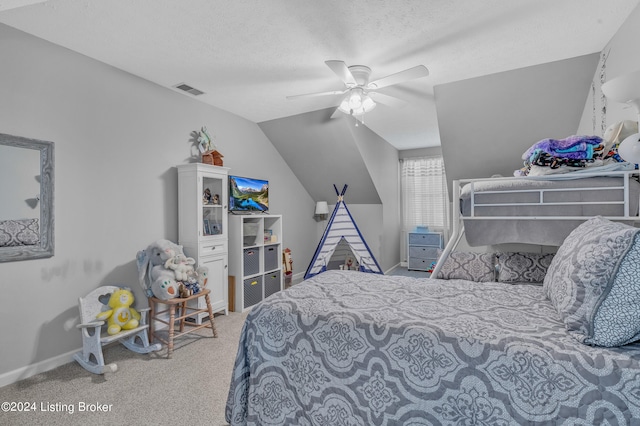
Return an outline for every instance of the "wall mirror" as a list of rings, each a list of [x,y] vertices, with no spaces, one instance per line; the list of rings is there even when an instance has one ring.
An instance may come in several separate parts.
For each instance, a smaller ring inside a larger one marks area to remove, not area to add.
[[[52,257],[54,253],[54,142],[29,139],[0,133],[0,262],[5,262]]]

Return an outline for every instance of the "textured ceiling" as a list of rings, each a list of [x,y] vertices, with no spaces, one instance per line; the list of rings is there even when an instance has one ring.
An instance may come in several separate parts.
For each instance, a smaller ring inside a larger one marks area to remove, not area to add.
[[[440,145],[432,90],[435,85],[601,51],[637,4],[639,0],[417,0],[413,1],[339,0],[233,0],[53,0],[42,2],[26,0],[0,0],[0,22],[14,27],[169,88],[184,82],[204,92],[198,100],[235,113],[257,123],[338,105],[339,98],[334,96],[287,100],[285,96],[342,89],[343,84],[323,62],[327,60],[343,60],[349,65],[362,64],[372,68],[372,80],[421,64],[429,68],[430,76],[379,90],[408,101],[407,107],[396,109],[381,105],[365,116],[365,125],[399,149]]]

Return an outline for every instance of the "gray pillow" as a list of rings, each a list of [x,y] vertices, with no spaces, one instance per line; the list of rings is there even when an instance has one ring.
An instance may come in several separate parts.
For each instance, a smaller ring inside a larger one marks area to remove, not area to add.
[[[437,276],[440,279],[461,279],[478,282],[487,282],[495,280],[494,264],[495,254],[491,253],[455,252],[451,252]],[[437,256],[439,257],[442,251],[440,249]]]
[[[498,273],[497,278],[497,282],[514,283],[531,283],[542,284],[550,264],[554,256],[553,254],[527,253],[497,253],[497,269]]]
[[[619,346],[638,340],[640,336],[640,240],[638,236],[640,229],[619,223],[615,223],[601,217],[595,217],[578,226],[566,239],[553,259],[543,283],[544,291],[562,318],[569,333],[579,341],[590,345],[610,347]]]

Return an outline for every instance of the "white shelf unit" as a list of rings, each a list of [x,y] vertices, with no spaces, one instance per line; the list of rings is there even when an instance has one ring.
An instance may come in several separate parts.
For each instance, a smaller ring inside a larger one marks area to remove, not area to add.
[[[229,243],[230,260],[229,265],[229,274],[235,277],[235,312],[241,312],[250,308],[267,297],[283,289],[282,254],[283,241],[282,234],[282,215],[252,214],[254,215],[229,215],[230,232]]]
[[[182,245],[186,256],[194,258],[197,266],[208,266],[208,280],[206,288],[211,290],[210,297],[213,313],[222,311],[228,315],[228,168],[200,163],[191,163],[178,166],[178,206],[179,236],[178,244]],[[202,297],[192,302],[194,308],[203,309],[207,307]],[[194,317],[197,324],[201,324],[203,319],[209,315],[206,311]]]
[[[438,261],[438,249],[442,249],[443,241],[442,233],[436,232],[410,232],[408,235],[408,270],[416,270],[427,271],[431,269],[431,264]]]

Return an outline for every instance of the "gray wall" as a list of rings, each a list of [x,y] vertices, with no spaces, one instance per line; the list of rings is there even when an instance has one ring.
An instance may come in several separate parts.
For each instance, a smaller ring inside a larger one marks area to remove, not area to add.
[[[40,363],[36,368],[45,368],[69,359],[69,354],[81,347],[80,333],[74,326],[78,319],[77,298],[102,285],[117,284],[131,286],[138,297],[138,306],[146,306],[137,278],[135,262],[136,252],[158,238],[177,239],[177,165],[191,160],[191,133],[206,124],[224,158],[224,164],[237,174],[264,178],[270,181],[270,211],[284,215],[284,244],[293,251],[295,274],[307,265],[315,248],[315,222],[310,214],[299,214],[313,211],[314,202],[268,139],[256,124],[222,110],[207,106],[187,96],[159,86],[0,24],[0,126],[3,133],[46,140],[55,141],[55,254],[54,258],[0,264],[0,279],[5,296],[0,321],[3,325],[3,342],[0,346],[0,382],[34,372],[28,365]]]
[[[373,241],[367,237],[367,242],[374,253],[383,271],[387,271],[400,263],[400,233],[401,227],[400,204],[400,191],[398,151],[364,125],[357,127],[349,127],[376,188],[381,200],[382,223],[378,223],[379,235],[378,239]],[[368,213],[364,212],[358,219],[358,227],[368,217]],[[379,250],[379,255],[374,252]]]
[[[640,6],[635,9],[601,52],[585,56],[480,78],[436,87],[436,100],[439,119],[448,129],[444,131],[448,136],[443,142],[446,170],[449,180],[457,178],[486,177],[496,173],[508,175],[520,166],[520,154],[537,140],[548,137],[562,137],[574,134],[602,136],[601,121],[608,125],[624,119],[636,120],[637,116],[632,108],[602,98],[600,89],[602,82],[623,74],[640,69],[640,56],[629,53],[637,51],[637,42],[640,38]],[[555,95],[549,97],[547,107],[539,98],[535,103],[538,113],[530,112],[520,117],[528,109],[523,107],[522,91],[534,92],[538,89],[546,93],[550,83],[553,88],[573,99],[584,97],[584,103],[567,105],[568,111],[558,111]],[[555,251],[554,247],[510,244],[497,247],[482,247],[470,248],[463,239],[457,250],[484,251],[518,251],[541,252]],[[531,122],[537,122],[539,113],[546,117],[545,123],[538,123],[544,131],[542,135],[530,131],[525,134],[531,141],[524,141],[515,123],[523,123],[522,129],[530,129]],[[565,130],[559,130],[563,123],[556,123],[556,118],[546,116],[548,110],[565,117],[574,126]],[[466,173],[462,165],[470,166],[468,156],[480,159],[473,172]],[[527,81],[521,80],[522,87],[512,86],[513,80],[536,73]],[[478,115],[469,126],[469,120],[461,121],[462,113]],[[495,97],[486,92],[481,83],[494,85]],[[509,134],[516,135],[511,142],[502,136],[504,126]],[[458,135],[456,126],[462,126],[462,136]],[[566,89],[573,87],[576,93],[565,93]],[[467,138],[466,145],[455,138]],[[456,115],[455,102],[459,107],[460,114]],[[558,70],[558,74],[549,73],[554,67]],[[515,118],[508,110],[519,112]],[[484,105],[481,97],[483,93],[487,100]],[[504,85],[499,81],[498,76],[505,79]],[[473,137],[476,129],[480,138]],[[454,99],[456,92],[460,96],[459,100]],[[590,80],[585,84],[586,72]],[[581,80],[576,88],[574,80]],[[581,62],[585,63],[585,69],[580,68]],[[494,102],[496,96],[502,103]],[[576,124],[575,118],[576,114],[580,117]],[[464,105],[471,100],[472,106]],[[487,123],[499,123],[494,126]],[[492,165],[483,165],[486,161]],[[471,96],[465,91],[472,91]]]
[[[602,95],[601,86],[603,82],[640,69],[640,55],[636,54],[638,50],[638,40],[640,40],[640,5],[630,15],[615,35],[602,51],[598,65],[592,77],[591,87],[577,134],[594,134],[602,136],[602,129],[621,120],[638,120],[636,109],[627,105],[606,99]]]
[[[413,149],[403,150],[399,151],[399,158],[402,159],[415,157],[442,156],[442,150],[441,145],[437,147],[433,147]]]
[[[336,200],[334,184],[341,190],[344,184],[349,184],[348,200],[349,204],[365,204],[380,203],[380,197],[366,164],[354,140],[353,128],[356,135],[360,134],[379,139],[381,138],[363,125],[355,127],[352,119],[347,119],[344,114],[333,119],[329,118],[336,108],[330,108],[259,123],[260,127],[293,171],[314,200],[332,202]]]
[[[331,108],[260,123],[260,126],[315,201],[327,201],[330,205],[335,204],[336,198],[334,183],[341,191],[344,184],[348,185],[345,201],[362,234],[384,272],[399,264],[400,233],[398,159],[398,151],[365,125],[355,126],[352,118],[341,115],[333,119],[329,118],[335,109]],[[321,237],[327,222],[317,223],[317,240]]]
[[[450,192],[452,180],[457,179],[489,177],[495,174],[512,176],[514,171],[522,166],[522,154],[534,143],[545,138],[561,138],[574,134],[578,126],[599,55],[598,53],[437,86],[434,88],[445,168]]]

